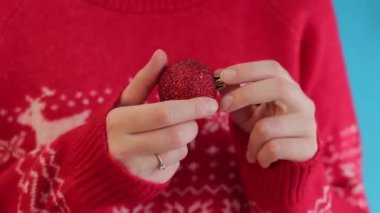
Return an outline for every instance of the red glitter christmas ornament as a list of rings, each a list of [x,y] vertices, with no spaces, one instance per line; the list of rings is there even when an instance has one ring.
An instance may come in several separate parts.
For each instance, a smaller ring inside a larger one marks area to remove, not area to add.
[[[180,60],[172,63],[165,67],[161,74],[158,84],[158,90],[161,101],[171,100],[188,99],[196,97],[209,97],[214,98],[216,97],[217,89],[223,87],[222,83],[219,77],[215,77],[210,69],[205,65],[197,61],[193,60]]]

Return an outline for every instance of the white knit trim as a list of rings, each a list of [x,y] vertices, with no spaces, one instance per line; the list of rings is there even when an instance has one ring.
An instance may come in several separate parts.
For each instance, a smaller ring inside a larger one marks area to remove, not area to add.
[[[315,201],[313,209],[307,211],[307,213],[330,213],[331,211],[331,195],[330,186],[324,186],[323,188],[323,192],[322,197],[319,198]]]
[[[216,187],[212,187],[212,186],[206,184],[199,188],[197,187],[189,186],[184,189],[176,188],[170,188],[167,190],[162,192],[161,194],[166,197],[178,196],[183,197],[189,195],[193,196],[197,196],[204,193],[208,193],[212,195],[216,195],[221,192],[226,192],[224,193],[230,194],[235,192],[239,192],[240,193],[243,191],[241,186],[240,185],[228,186],[224,184],[220,184]]]
[[[151,202],[143,204],[140,204],[134,207],[124,207],[126,206],[116,207],[112,208],[112,213],[149,213],[158,211],[165,213],[197,213],[199,212],[204,213],[219,212],[223,213],[246,212],[251,212],[248,205],[243,205],[238,199],[232,198],[224,198],[222,202],[218,199],[211,198],[206,200],[196,200],[188,205],[179,202],[175,200],[169,200],[161,203],[159,202]],[[222,204],[219,209],[215,209],[214,205],[218,205]],[[260,213],[270,213],[267,211],[261,211],[263,212],[253,211]],[[254,202],[250,202],[251,205],[257,207],[257,206]]]
[[[21,159],[17,165],[16,172],[21,176],[18,185],[21,192],[19,197],[18,212],[25,210],[28,212],[51,212],[51,210],[44,204],[48,202],[51,209],[51,204],[61,212],[65,213],[70,211],[64,196],[61,190],[64,180],[59,176],[60,166],[55,162],[56,151],[47,146],[39,148],[39,151],[31,153],[31,154],[27,156],[33,159]],[[29,163],[31,160],[39,163],[33,164],[33,169],[29,168],[23,168],[25,164]],[[46,188],[38,189],[39,184],[47,185]]]

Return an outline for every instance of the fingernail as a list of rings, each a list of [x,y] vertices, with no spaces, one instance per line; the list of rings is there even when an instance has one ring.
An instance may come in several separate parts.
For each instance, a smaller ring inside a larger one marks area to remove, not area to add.
[[[271,164],[261,164],[261,166],[263,169],[267,169],[270,165]]]
[[[150,59],[152,60],[152,59],[156,57],[157,53],[158,55],[160,51],[163,51],[160,49],[156,49],[158,50],[155,50],[153,54],[152,54]]]
[[[218,105],[216,101],[212,99],[211,100],[207,100],[206,107],[206,109],[208,114],[212,114],[216,112],[218,108]]]
[[[219,74],[224,70],[219,68],[215,70],[214,74]]]
[[[233,80],[236,75],[236,71],[232,69],[226,69],[222,71],[221,75],[221,79],[224,81],[229,81]]]
[[[246,154],[247,161],[252,164],[255,163],[255,159],[253,158],[252,157],[249,153],[248,151]]]
[[[228,111],[228,110],[231,106],[233,102],[233,96],[231,95],[227,95],[222,99],[221,104],[221,109],[224,111]]]
[[[154,58],[158,58],[156,59],[158,62],[159,64],[160,62],[159,66],[164,66],[166,64],[167,58],[165,57],[167,57],[165,52],[161,49],[157,49],[152,55],[150,60],[151,62]]]

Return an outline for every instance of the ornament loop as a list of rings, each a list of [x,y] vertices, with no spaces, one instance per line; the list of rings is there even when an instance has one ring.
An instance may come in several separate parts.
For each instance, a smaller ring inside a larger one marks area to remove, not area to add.
[[[224,82],[221,80],[220,74],[217,74],[214,76],[214,80],[216,85],[216,89],[219,90],[223,89],[225,86]]]

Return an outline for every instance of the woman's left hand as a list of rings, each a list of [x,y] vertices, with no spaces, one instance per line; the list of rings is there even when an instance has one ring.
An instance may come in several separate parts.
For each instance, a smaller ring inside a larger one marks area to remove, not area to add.
[[[315,117],[315,107],[313,101],[305,95],[299,85],[295,82],[284,68],[277,61],[260,61],[234,65],[220,71],[220,76],[226,87],[221,90],[222,96],[221,107],[223,111],[230,112],[233,121],[242,129],[250,134],[247,151],[247,160],[251,163],[258,161],[263,168],[269,167],[271,163],[281,160],[288,160],[296,162],[303,162],[309,160],[314,156],[318,149],[317,138],[317,127]]]

